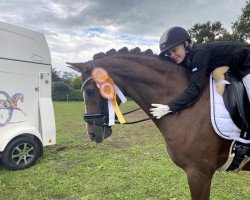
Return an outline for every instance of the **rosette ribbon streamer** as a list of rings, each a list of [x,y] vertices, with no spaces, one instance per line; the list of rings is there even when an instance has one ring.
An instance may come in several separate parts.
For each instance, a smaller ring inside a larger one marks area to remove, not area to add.
[[[111,126],[115,124],[115,113],[121,124],[122,124],[126,122],[123,116],[119,107],[116,98],[116,94],[121,99],[122,103],[125,103],[127,99],[126,98],[121,91],[114,83],[110,76],[109,76],[107,71],[100,67],[96,67],[92,70],[91,75],[91,77],[94,81],[99,89],[99,92],[102,97],[108,100],[109,120],[109,126]]]

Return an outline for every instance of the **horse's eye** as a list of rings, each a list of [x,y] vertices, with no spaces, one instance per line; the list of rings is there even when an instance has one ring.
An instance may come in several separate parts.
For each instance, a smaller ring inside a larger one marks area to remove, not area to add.
[[[89,91],[88,89],[86,93],[90,96],[94,95],[95,94],[95,90],[93,89],[89,89]]]

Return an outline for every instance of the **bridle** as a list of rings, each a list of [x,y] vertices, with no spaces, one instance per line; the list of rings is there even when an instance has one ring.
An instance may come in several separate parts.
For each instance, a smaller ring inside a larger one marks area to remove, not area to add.
[[[105,112],[105,107],[104,102],[105,104],[105,100],[99,93],[99,102],[101,110],[100,113],[96,113],[92,114],[84,113],[83,117],[84,121],[92,125],[94,125],[99,126],[104,128],[105,127],[112,127],[110,126],[109,126],[108,121],[109,117],[109,113],[107,112]],[[149,117],[147,118],[131,122],[122,123],[125,124],[133,124],[145,121],[152,119],[153,119],[153,117]],[[83,93],[84,88],[87,83],[93,78],[89,77],[83,82],[81,88],[81,92]],[[142,108],[137,108],[133,110],[125,113],[122,114],[125,115],[126,115],[141,109]],[[100,123],[96,122],[97,119],[101,119],[101,121]],[[116,124],[120,124],[120,122],[119,121],[115,121]]]
[[[107,123],[109,116],[108,112],[105,112],[104,101],[104,100],[99,94],[99,108],[101,108],[101,112],[100,113],[96,113],[92,114],[84,113],[83,117],[84,121],[92,125],[95,125],[103,127],[109,127],[108,123]],[[83,93],[84,88],[87,83],[93,78],[89,77],[83,82],[81,88],[81,92]],[[97,123],[96,121],[97,119],[101,119],[101,123]]]

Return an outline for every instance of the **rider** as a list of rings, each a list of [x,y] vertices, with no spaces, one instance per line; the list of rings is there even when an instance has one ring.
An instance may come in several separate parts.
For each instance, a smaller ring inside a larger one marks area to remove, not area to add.
[[[192,102],[200,95],[203,88],[206,74],[212,72],[216,68],[222,66],[229,66],[230,70],[238,74],[238,76],[242,78],[243,83],[246,89],[249,100],[250,102],[250,47],[242,43],[229,41],[216,41],[192,45],[190,36],[184,28],[178,27],[172,27],[164,32],[160,39],[160,56],[167,57],[174,62],[190,70],[191,72],[191,76],[188,88],[178,97],[173,101],[168,103],[168,105],[156,104],[152,104],[153,107],[150,110],[152,115],[158,119],[170,113],[174,113],[184,109],[188,104]]]

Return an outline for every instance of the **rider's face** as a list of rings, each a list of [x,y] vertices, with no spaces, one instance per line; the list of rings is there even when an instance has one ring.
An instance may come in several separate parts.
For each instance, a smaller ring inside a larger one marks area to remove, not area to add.
[[[175,63],[180,64],[184,59],[186,55],[186,51],[184,47],[184,44],[179,44],[181,45],[178,45],[171,49],[167,52],[168,55]]]

